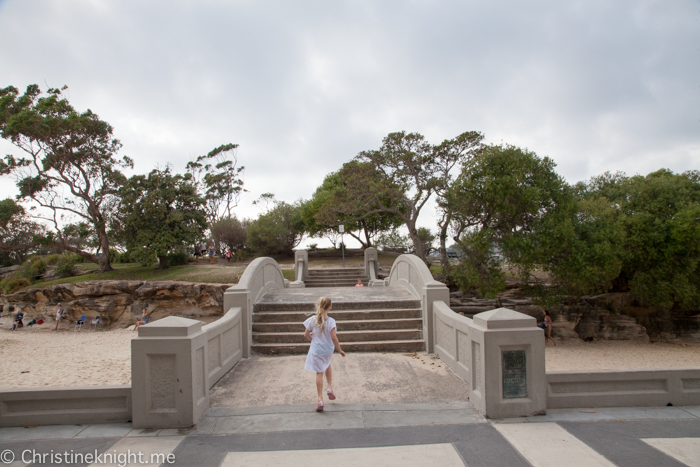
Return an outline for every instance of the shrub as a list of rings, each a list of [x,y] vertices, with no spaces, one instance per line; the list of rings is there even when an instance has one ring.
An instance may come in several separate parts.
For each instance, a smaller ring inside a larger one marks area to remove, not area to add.
[[[77,255],[62,255],[56,263],[53,270],[55,277],[59,278],[68,277],[76,275],[77,271],[76,264],[82,262],[82,258]]]
[[[188,254],[181,252],[177,253],[172,253],[167,255],[167,262],[168,266],[184,265],[188,264],[189,256]]]
[[[62,255],[58,254],[53,254],[49,255],[44,259],[47,265],[54,265],[59,260]]]
[[[31,285],[30,281],[23,277],[9,277],[2,281],[2,288],[4,294],[10,294],[15,292],[23,288]]]

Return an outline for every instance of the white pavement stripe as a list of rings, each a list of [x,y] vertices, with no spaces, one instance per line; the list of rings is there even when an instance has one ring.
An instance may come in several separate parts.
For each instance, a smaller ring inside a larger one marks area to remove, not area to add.
[[[229,452],[220,467],[276,467],[282,465],[286,467],[364,467],[376,465],[382,466],[421,467],[431,466],[448,467],[464,467],[464,462],[451,444],[430,444],[420,445],[362,448],[309,450],[287,451],[250,452]]]
[[[151,466],[168,465],[167,458],[185,437],[183,436],[169,436],[165,437],[149,437],[123,438],[106,451],[100,460],[102,461],[90,464],[90,467],[111,467],[115,466],[122,467]]]
[[[534,467],[560,467],[564,464],[568,467],[590,467],[595,466],[616,467],[611,462],[561,427],[554,423],[522,423],[520,424],[497,424],[493,425]]]
[[[650,439],[641,439],[646,443],[667,455],[690,467],[700,467],[700,438],[652,438]]]

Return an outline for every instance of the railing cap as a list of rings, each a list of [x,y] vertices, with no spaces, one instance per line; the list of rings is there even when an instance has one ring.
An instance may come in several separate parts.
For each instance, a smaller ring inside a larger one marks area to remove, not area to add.
[[[536,319],[532,317],[516,311],[506,308],[500,308],[491,310],[474,315],[473,319],[474,325],[489,329],[502,329],[515,328],[532,327],[536,326]]]
[[[184,337],[191,336],[201,331],[202,322],[186,318],[173,316],[169,316],[160,320],[138,327],[138,337]]]

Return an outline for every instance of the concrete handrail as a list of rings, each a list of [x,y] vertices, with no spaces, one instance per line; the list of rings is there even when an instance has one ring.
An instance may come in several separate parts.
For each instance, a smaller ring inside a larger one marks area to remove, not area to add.
[[[472,384],[470,379],[471,351],[470,329],[474,320],[455,313],[444,301],[436,301],[433,305],[436,337],[434,347],[435,353],[456,373],[466,381]]]
[[[208,349],[207,361],[205,362],[208,387],[210,388],[234,366],[242,358],[242,329],[241,325],[242,315],[242,311],[240,307],[235,307],[230,309],[223,317],[202,327],[202,331],[206,333]]]
[[[370,247],[365,249],[364,256],[364,265],[365,273],[369,278],[368,285],[373,286],[382,286],[385,284],[378,279],[378,271],[379,267],[378,262],[378,252],[376,248]]]
[[[295,288],[304,288],[304,281],[308,276],[308,250],[295,250],[295,261],[294,265],[295,275],[295,281],[290,283],[288,287]]]
[[[272,290],[287,288],[290,282],[284,278],[278,263],[274,259],[267,257],[260,257],[250,263],[244,272],[238,284],[228,288],[224,294],[224,311],[237,307],[241,308],[242,312],[241,326],[242,330],[242,347],[243,357],[249,357],[252,343],[252,316],[254,304],[265,294]]]
[[[434,280],[426,264],[417,256],[409,254],[403,254],[398,257],[392,266],[388,279],[388,286],[401,286],[405,288],[413,295],[421,300],[421,305],[423,321],[423,335],[426,345],[426,351],[432,353],[434,349],[435,336],[434,332],[433,305],[434,301],[441,301],[449,304],[449,290],[443,283]]]

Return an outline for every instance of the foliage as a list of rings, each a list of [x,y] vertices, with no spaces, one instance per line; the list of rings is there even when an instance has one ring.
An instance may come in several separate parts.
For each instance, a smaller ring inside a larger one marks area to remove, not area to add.
[[[648,304],[670,309],[675,306],[687,309],[697,306],[700,293],[700,171],[690,171],[679,174],[663,169],[644,176],[628,177],[621,173],[613,174],[607,173],[577,185],[582,201],[599,207],[592,217],[596,222],[606,224],[620,232],[621,239],[611,248],[621,266],[612,283],[616,290],[630,290]]]
[[[4,294],[10,294],[15,292],[23,288],[30,286],[31,282],[27,279],[23,277],[9,277],[0,282]]]
[[[20,191],[19,197],[43,209],[34,216],[43,219],[52,225],[52,232],[45,237],[45,242],[76,253],[100,265],[100,271],[110,271],[109,240],[106,230],[116,202],[115,195],[125,179],[121,169],[133,167],[132,161],[126,157],[119,161],[115,156],[122,144],[112,137],[113,128],[91,111],[77,112],[62,95],[63,89],[49,89],[44,96],[37,85],[29,85],[23,95],[13,86],[0,90],[0,135],[28,154],[27,158],[17,158],[8,154],[0,164],[0,174],[14,176]],[[77,224],[84,223],[90,231],[90,236],[103,252],[100,256],[70,241],[72,233],[64,231],[64,225],[71,226],[77,218]]]
[[[53,270],[54,276],[60,278],[70,277],[76,275],[78,271],[76,265],[80,263],[81,259],[78,255],[62,255],[55,264]]]
[[[364,206],[352,203],[358,199],[348,196],[348,184],[358,182],[355,177],[359,172],[372,177],[373,172],[369,164],[352,161],[347,163],[337,172],[332,173],[326,176],[323,183],[315,192],[312,198],[301,205],[301,213],[306,229],[311,237],[322,236],[328,238],[335,247],[341,237],[339,230],[339,225],[344,224],[345,232],[357,240],[365,248],[372,246],[374,240],[377,235],[400,226],[403,222],[397,214],[380,211],[365,216],[367,210],[376,211],[380,206]],[[363,163],[368,167],[357,167]]]
[[[247,244],[256,253],[264,256],[275,255],[291,254],[294,248],[299,245],[303,237],[305,229],[300,210],[300,203],[290,204],[276,200],[275,207],[251,223],[247,233]]]
[[[464,234],[461,240],[462,246],[467,245],[466,254],[457,265],[450,270],[451,279],[463,292],[471,292],[487,298],[495,298],[506,286],[505,277],[499,263],[493,259],[490,241],[486,232],[482,231],[474,231]]]
[[[225,144],[214,149],[204,156],[199,156],[196,160],[187,164],[187,171],[192,175],[195,182],[205,203],[207,215],[207,220],[210,226],[215,224],[223,218],[233,218],[232,209],[238,205],[241,193],[245,191],[243,187],[243,176],[245,167],[239,166],[236,154],[237,144]]]
[[[34,251],[43,243],[44,233],[43,227],[29,219],[23,207],[19,205],[10,198],[0,201],[0,252],[7,253],[9,257],[17,262],[21,262],[25,253]]]
[[[187,265],[189,261],[190,256],[183,252],[177,252],[175,253],[171,253],[166,256],[168,266],[174,266]]]
[[[198,195],[190,174],[173,174],[167,166],[164,170],[153,169],[148,175],[137,175],[130,178],[120,191],[122,197],[120,211],[121,235],[132,257],[143,264],[149,264],[157,256],[161,270],[168,267],[168,255],[194,243],[201,238],[206,227],[206,221],[203,212],[204,200]]]
[[[247,230],[250,223],[247,219],[242,221],[234,216],[232,217],[225,217],[210,225],[211,234],[214,240],[215,244],[220,245],[221,251],[228,249],[235,251],[244,248],[247,240]]]
[[[410,249],[411,242],[408,236],[401,235],[400,231],[395,228],[388,232],[381,234],[377,240],[377,244],[380,250],[387,251],[405,253]]]

